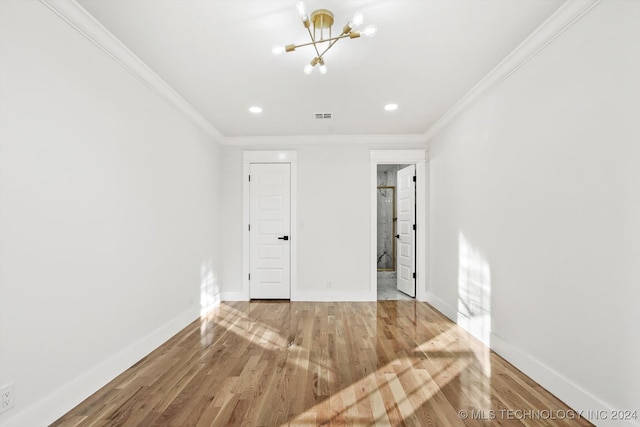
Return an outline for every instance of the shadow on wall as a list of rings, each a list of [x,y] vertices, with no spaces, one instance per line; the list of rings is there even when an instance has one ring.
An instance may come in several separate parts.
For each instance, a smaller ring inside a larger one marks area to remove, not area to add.
[[[469,242],[462,233],[459,233],[459,255],[457,323],[488,347],[484,350],[487,354],[476,354],[478,359],[485,368],[485,375],[490,375],[489,352],[491,333],[491,278],[490,267],[483,255],[475,248]]]

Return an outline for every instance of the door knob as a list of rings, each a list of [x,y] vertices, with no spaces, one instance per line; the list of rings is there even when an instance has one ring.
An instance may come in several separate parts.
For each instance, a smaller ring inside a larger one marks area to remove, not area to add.
[[[394,236],[398,239],[400,238],[400,235],[398,234]]]
[[[278,237],[279,240],[283,240],[287,241],[289,240],[289,236],[284,236],[282,237]]]

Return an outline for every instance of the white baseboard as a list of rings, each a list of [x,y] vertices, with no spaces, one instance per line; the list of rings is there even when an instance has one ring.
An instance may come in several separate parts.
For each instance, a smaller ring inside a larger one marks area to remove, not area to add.
[[[600,427],[612,426],[621,427],[640,427],[640,421],[628,421],[612,420],[611,413],[617,409],[593,395],[558,372],[521,350],[515,347],[494,333],[491,333],[491,349],[557,397],[582,416]],[[427,293],[427,302],[455,323],[457,323],[457,309],[432,293]]]
[[[291,301],[327,302],[369,302],[377,300],[377,295],[359,291],[342,291],[334,289],[328,289],[327,291],[311,290],[292,290]],[[243,292],[223,291],[221,294],[221,301],[250,301],[249,295]]]
[[[199,317],[197,311],[191,308],[112,357],[100,363],[93,369],[85,373],[34,404],[25,408],[10,418],[5,418],[10,414],[3,414],[2,427],[25,427],[49,425],[169,339]],[[629,421],[616,421],[609,419],[595,419],[589,415],[596,415],[600,412],[609,416],[616,408],[599,399],[551,368],[492,333],[491,338],[491,346],[493,350],[578,412],[583,411],[583,415],[598,426],[639,427],[640,423]],[[303,291],[297,290],[296,301],[376,301],[375,297],[362,292],[318,291]],[[432,294],[427,294],[427,301],[443,314],[455,322],[456,310],[444,301]],[[224,292],[220,295],[223,301],[247,301],[246,295],[241,292]]]
[[[427,296],[425,301],[431,305],[448,318],[455,323],[457,323],[457,309],[449,305],[448,303],[431,293],[427,292]]]
[[[343,291],[335,289],[327,289],[326,291],[322,290],[296,290],[295,296],[292,296],[292,301],[324,302],[368,302],[377,301],[377,295],[361,291]]]
[[[612,420],[611,414],[616,408],[604,402],[548,366],[526,353],[508,343],[492,332],[491,337],[491,347],[496,353],[515,366],[525,374],[541,385],[574,410],[598,426],[603,427],[609,426],[624,427],[640,426],[639,421],[628,421]],[[597,419],[598,413],[602,415]]]
[[[24,427],[45,426],[49,425],[76,406],[84,400],[158,347],[199,317],[198,308],[191,308],[113,356],[99,363],[92,369],[84,373],[34,404],[23,409],[10,418],[8,413],[3,414],[1,425],[5,427]]]
[[[250,296],[246,293],[242,291],[222,291],[220,294],[221,301],[248,301]]]

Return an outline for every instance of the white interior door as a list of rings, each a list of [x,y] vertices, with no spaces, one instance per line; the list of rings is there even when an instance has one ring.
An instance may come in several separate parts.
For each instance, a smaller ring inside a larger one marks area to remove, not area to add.
[[[402,169],[397,172],[397,195],[396,202],[397,224],[397,233],[396,237],[397,249],[396,265],[397,279],[397,289],[415,298],[415,226],[416,222],[415,217],[415,164]]]
[[[290,299],[290,186],[290,164],[250,164],[250,223],[249,227],[250,241],[250,299]]]

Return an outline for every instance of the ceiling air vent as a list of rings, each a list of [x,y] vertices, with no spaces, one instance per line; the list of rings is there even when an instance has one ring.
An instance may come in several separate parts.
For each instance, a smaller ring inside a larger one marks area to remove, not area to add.
[[[331,119],[332,117],[332,113],[315,113],[315,118],[318,119]]]

